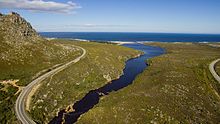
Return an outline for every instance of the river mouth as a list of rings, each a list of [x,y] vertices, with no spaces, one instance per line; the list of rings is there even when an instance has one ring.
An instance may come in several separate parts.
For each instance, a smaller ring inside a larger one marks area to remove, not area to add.
[[[131,48],[145,52],[144,53],[144,54],[136,58],[131,59],[127,61],[125,67],[123,71],[123,75],[121,75],[119,79],[113,80],[107,84],[95,90],[93,90],[88,93],[80,100],[76,102],[73,106],[74,112],[68,112],[68,114],[65,110],[61,110],[58,114],[59,115],[55,117],[48,123],[51,124],[61,124],[63,121],[63,117],[65,121],[65,124],[71,124],[76,122],[81,115],[82,115],[91,109],[97,104],[99,103],[99,100],[102,96],[107,95],[113,91],[117,91],[131,84],[135,79],[137,75],[143,72],[146,68],[147,67],[146,60],[160,55],[164,54],[165,50],[159,47],[149,46],[148,46],[141,44],[124,44],[123,46]]]

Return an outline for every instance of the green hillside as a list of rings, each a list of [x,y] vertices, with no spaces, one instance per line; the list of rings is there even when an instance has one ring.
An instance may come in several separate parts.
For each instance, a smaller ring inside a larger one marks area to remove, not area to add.
[[[136,123],[141,124],[147,123],[152,124],[181,123],[186,124],[209,123],[216,124],[220,122],[220,85],[213,78],[208,68],[210,63],[214,60],[220,57],[220,48],[208,46],[203,44],[183,43],[149,43],[146,45],[154,45],[162,47],[167,50],[167,54],[151,59],[150,67],[137,77],[133,83],[133,84],[125,88],[118,92],[112,93],[100,100],[99,104],[81,117],[78,121],[78,124],[83,124],[87,123],[92,124],[103,123],[108,124],[123,123],[132,124]]]

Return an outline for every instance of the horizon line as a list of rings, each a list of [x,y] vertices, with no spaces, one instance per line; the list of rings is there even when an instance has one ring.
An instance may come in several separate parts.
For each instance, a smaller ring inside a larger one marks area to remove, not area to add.
[[[178,32],[134,32],[136,31],[132,32],[123,32],[119,31],[121,32],[107,31],[36,31],[39,33],[148,33],[163,34],[188,34],[203,35],[220,35],[220,33],[192,33]]]

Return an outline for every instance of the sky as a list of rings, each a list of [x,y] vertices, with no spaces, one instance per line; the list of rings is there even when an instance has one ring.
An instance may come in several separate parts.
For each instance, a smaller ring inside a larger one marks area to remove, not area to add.
[[[67,0],[0,0],[0,12],[5,14],[13,11],[17,12],[28,21],[29,21],[36,30],[40,32],[153,32],[176,33],[197,33],[220,34],[220,0],[71,0],[73,1]]]

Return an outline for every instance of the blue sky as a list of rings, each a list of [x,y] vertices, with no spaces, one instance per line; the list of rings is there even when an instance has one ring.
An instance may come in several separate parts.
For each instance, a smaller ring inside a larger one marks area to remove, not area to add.
[[[32,0],[8,0],[14,2],[10,3],[5,3],[6,0],[0,0],[0,11],[4,13],[11,11],[15,11],[19,13],[30,22],[37,31],[57,31],[80,32],[161,32],[184,33],[209,33],[220,34],[220,0],[75,0],[70,2],[69,0],[34,0],[46,4],[39,4],[36,2],[29,2]],[[18,6],[18,2],[21,3],[25,3]],[[33,7],[27,7],[32,5],[35,7],[33,11]],[[53,2],[53,4],[46,3],[48,2]]]

